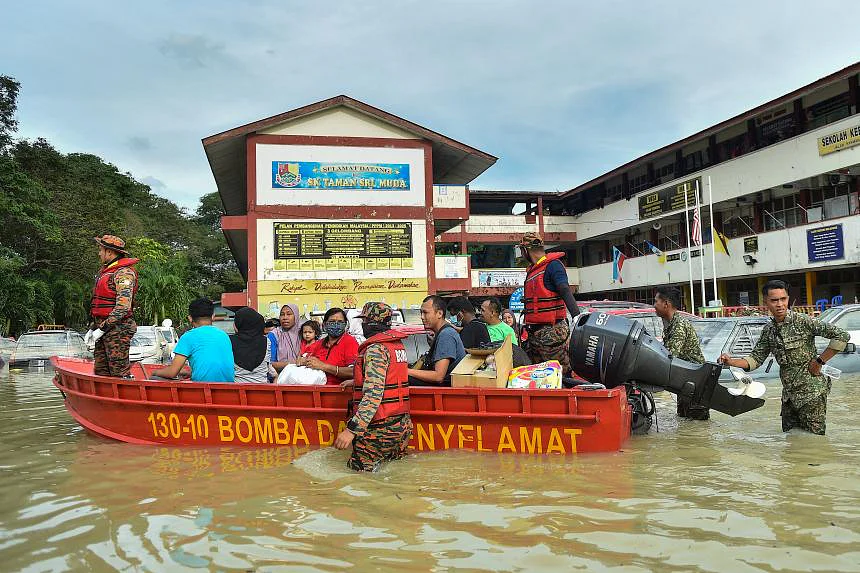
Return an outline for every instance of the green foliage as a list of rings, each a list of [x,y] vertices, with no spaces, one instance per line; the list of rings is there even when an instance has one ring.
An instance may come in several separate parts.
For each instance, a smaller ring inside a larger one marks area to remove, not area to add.
[[[149,188],[95,155],[78,153],[62,154],[43,139],[15,141],[18,82],[0,75],[0,334],[16,334],[44,321],[83,329],[87,323],[93,278],[100,267],[93,238],[108,233],[125,238],[132,256],[140,258],[136,316],[142,325],[156,323],[167,316],[175,320],[185,316],[190,298],[203,295],[217,300],[224,291],[241,290],[245,286],[220,230],[221,203],[217,192],[203,196],[196,213],[189,213],[165,198],[154,195]]]

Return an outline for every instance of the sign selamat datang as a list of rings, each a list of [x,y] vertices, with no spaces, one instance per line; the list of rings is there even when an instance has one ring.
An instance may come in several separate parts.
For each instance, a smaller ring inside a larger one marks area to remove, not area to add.
[[[356,190],[410,190],[410,164],[392,163],[327,163],[303,161],[272,161],[272,189],[326,190],[331,189]]]

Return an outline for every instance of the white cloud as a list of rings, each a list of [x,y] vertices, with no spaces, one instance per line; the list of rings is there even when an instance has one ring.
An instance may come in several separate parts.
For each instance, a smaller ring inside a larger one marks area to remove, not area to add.
[[[860,2],[835,0],[825,11],[799,2],[729,2],[689,5],[672,2],[464,2],[446,1],[286,2],[275,0],[236,4],[225,1],[191,5],[159,0],[129,7],[106,1],[15,4],[0,49],[15,64],[5,71],[21,81],[20,119],[22,136],[45,136],[63,150],[95,152],[124,170],[165,181],[164,194],[193,209],[199,196],[215,188],[200,142],[202,137],[341,93],[347,94],[501,157],[474,186],[516,189],[568,189],[635,157],[686,136],[853,63],[860,51],[860,37],[832,33],[834,13],[842,23],[860,19]]]

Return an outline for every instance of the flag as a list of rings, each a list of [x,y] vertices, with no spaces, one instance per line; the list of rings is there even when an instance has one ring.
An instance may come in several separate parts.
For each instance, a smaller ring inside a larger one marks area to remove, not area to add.
[[[658,256],[658,262],[661,264],[665,264],[666,260],[666,256],[664,252],[663,252],[657,247],[648,241],[645,241],[645,244],[652,253]]]
[[[714,249],[718,252],[722,252],[728,256],[730,255],[728,248],[728,241],[727,237],[723,234],[719,232],[713,227],[711,229],[712,233]]]
[[[626,259],[626,257],[620,250],[613,246],[613,265],[612,269],[613,277],[613,282],[618,282],[623,284],[623,280],[621,275],[623,264]]]
[[[700,215],[698,206],[693,210],[692,226],[691,235],[692,243],[697,246],[702,246],[702,240]]]

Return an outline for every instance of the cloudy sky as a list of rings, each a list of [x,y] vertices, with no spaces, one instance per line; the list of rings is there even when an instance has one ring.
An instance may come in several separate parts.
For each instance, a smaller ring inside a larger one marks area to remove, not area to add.
[[[208,135],[339,94],[349,95],[497,156],[501,160],[472,184],[474,188],[566,190],[640,155],[695,132],[860,60],[860,2],[836,0],[823,4],[796,1],[648,2],[504,1],[243,1],[25,1],[6,4],[0,39],[0,74],[12,75],[23,84],[19,102],[20,136],[46,138],[64,152],[93,152],[151,186],[155,192],[193,209],[201,195],[216,190],[200,141]]]

